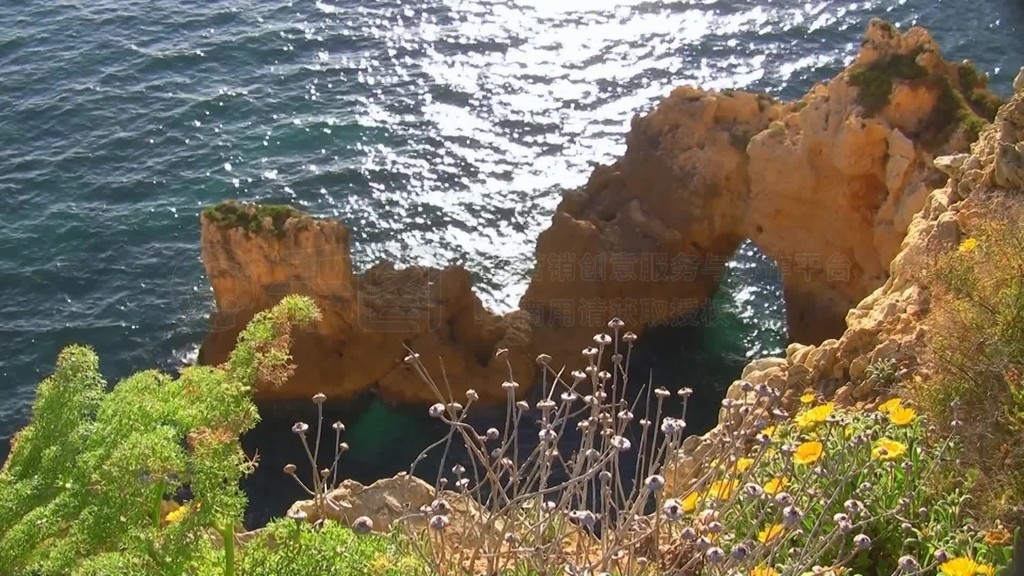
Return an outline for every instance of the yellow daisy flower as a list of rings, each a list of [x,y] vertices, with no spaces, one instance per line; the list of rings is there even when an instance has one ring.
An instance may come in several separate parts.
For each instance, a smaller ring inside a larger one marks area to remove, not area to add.
[[[887,438],[883,438],[876,443],[872,451],[872,458],[888,461],[897,459],[903,456],[906,451],[906,445],[896,441]]]
[[[701,496],[697,491],[692,492],[684,498],[681,503],[684,512],[687,513],[693,512],[696,508]]]
[[[991,546],[1002,546],[1010,544],[1012,540],[1012,536],[1010,532],[1005,529],[1002,525],[997,525],[996,527],[985,531],[984,536],[984,542]]]
[[[738,486],[739,482],[738,480],[733,480],[729,481],[723,480],[712,483],[708,490],[709,495],[716,497],[720,500],[724,501],[729,499]]]
[[[916,411],[914,409],[901,406],[897,406],[889,411],[889,418],[892,423],[898,426],[908,425],[914,421],[917,415]]]
[[[784,528],[783,524],[775,524],[762,529],[758,534],[758,542],[765,543],[769,542],[783,534]]]
[[[762,566],[758,566],[751,569],[748,576],[780,576],[779,572],[773,568],[769,567]]]
[[[815,393],[807,393],[800,396],[800,402],[804,404],[808,404],[813,403],[816,397]]]
[[[894,409],[902,407],[900,398],[896,397],[885,402],[878,407],[878,411],[884,413],[888,413]]]
[[[821,423],[826,421],[832,413],[834,408],[834,403],[829,402],[808,410],[797,415],[795,419],[797,425],[802,429],[807,429],[812,428]]]
[[[995,572],[995,568],[993,566],[986,564],[979,564],[976,569],[978,573],[984,576],[994,576]]]
[[[950,560],[940,565],[940,573],[950,576],[974,576],[978,570],[978,564],[969,558],[959,557]]]
[[[973,238],[966,238],[960,245],[958,249],[960,253],[967,253],[973,251],[977,247],[978,243],[977,239]]]
[[[186,515],[188,511],[188,507],[184,506],[180,506],[167,514],[164,519],[168,524],[176,523],[182,520]]]
[[[752,458],[740,458],[736,464],[736,470],[739,472],[745,472],[752,466],[754,462]]]
[[[774,495],[784,490],[788,486],[789,480],[784,477],[776,477],[766,482],[763,488],[767,494]]]
[[[797,464],[810,464],[819,460],[823,452],[823,444],[819,441],[813,441],[809,442],[805,442],[797,446],[796,450],[793,456],[793,461]]]
[[[765,428],[764,428],[761,433],[770,438],[773,438],[773,436],[776,430],[776,426],[769,426]]]

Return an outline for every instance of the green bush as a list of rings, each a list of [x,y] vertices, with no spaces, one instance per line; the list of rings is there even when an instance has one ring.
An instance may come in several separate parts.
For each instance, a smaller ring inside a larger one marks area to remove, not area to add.
[[[913,382],[910,391],[933,417],[947,422],[956,420],[967,424],[957,429],[964,444],[973,447],[962,458],[964,471],[976,478],[973,506],[987,516],[1013,522],[1023,519],[1024,493],[1024,448],[1019,440],[1024,436],[1024,270],[1024,232],[1020,224],[1024,210],[1010,205],[1000,207],[1001,216],[977,222],[971,233],[958,250],[939,258],[929,279],[934,288],[928,335],[934,376]]]
[[[232,574],[235,529],[240,523],[247,501],[239,486],[240,478],[253,467],[241,451],[238,437],[257,423],[258,415],[250,394],[256,384],[280,384],[287,379],[291,369],[288,351],[291,325],[311,322],[320,315],[310,299],[290,297],[271,310],[260,313],[240,336],[237,348],[223,367],[187,367],[176,380],[152,370],[134,374],[107,392],[93,350],[73,345],[60,353],[55,372],[39,386],[30,424],[15,437],[9,458],[0,474],[0,575],[121,573],[184,574],[213,555],[213,532],[225,543],[217,554],[224,574]],[[166,522],[163,512],[171,495],[186,486],[194,498],[177,522]]]

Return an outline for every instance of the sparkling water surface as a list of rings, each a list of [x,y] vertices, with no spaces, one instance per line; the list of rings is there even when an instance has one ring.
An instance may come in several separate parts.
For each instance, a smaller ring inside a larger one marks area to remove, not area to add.
[[[593,0],[255,1],[29,0],[0,4],[0,448],[1,461],[10,435],[27,421],[36,383],[50,371],[59,348],[76,341],[94,346],[110,381],[151,366],[173,369],[194,356],[212,300],[199,258],[198,213],[203,205],[231,197],[293,204],[321,216],[340,218],[353,230],[353,256],[360,270],[385,257],[403,264],[463,264],[475,274],[479,295],[496,311],[511,310],[522,294],[536,236],[546,226],[563,190],[583,185],[593,163],[610,161],[623,152],[628,121],[680,84],[757,90],[793,99],[852,60],[871,15],[931,29],[949,58],[975,60],[1004,96],[1024,56],[1024,6],[1015,0],[792,1],[786,0]],[[770,262],[748,245],[738,254],[720,300],[729,312],[724,323],[653,347],[651,363],[691,372],[720,387],[749,358],[778,352],[783,342],[782,303]]]

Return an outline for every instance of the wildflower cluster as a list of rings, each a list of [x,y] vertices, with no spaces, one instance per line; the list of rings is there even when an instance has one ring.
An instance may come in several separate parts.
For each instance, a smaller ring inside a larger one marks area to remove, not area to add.
[[[681,516],[674,509],[665,515],[678,521],[685,546],[685,569],[714,574],[745,573],[762,576],[861,573],[888,574],[914,574],[933,570],[951,576],[990,574],[1010,561],[1009,533],[975,530],[963,510],[964,497],[960,489],[937,495],[926,489],[929,477],[943,473],[938,466],[956,455],[956,447],[947,434],[941,438],[914,409],[897,398],[883,403],[876,412],[841,409],[830,402],[818,403],[813,393],[801,398],[803,406],[791,420],[780,408],[769,410],[779,422],[768,426],[770,418],[755,416],[755,424],[744,433],[722,441],[713,453],[713,461],[704,474],[679,488]]]

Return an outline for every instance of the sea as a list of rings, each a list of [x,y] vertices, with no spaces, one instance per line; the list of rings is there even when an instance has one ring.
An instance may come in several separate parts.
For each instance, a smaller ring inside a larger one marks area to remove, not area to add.
[[[525,289],[536,237],[546,227],[563,192],[583,185],[594,164],[610,162],[623,153],[630,118],[649,110],[676,85],[753,90],[792,100],[852,62],[870,17],[882,17],[905,29],[920,24],[933,32],[948,59],[970,59],[989,75],[995,91],[1005,96],[1024,59],[1024,2],[1017,0],[304,0],[23,0],[0,3],[0,462],[5,457],[11,435],[28,422],[37,383],[52,371],[59,349],[74,342],[94,346],[110,384],[138,370],[157,367],[171,372],[195,360],[213,299],[199,256],[199,212],[204,206],[229,198],[289,204],[319,216],[340,219],[352,230],[353,260],[360,271],[385,258],[402,265],[463,265],[473,273],[478,294],[495,312],[513,310]],[[715,300],[719,321],[685,331],[655,335],[641,352],[652,374],[668,384],[690,383],[721,392],[749,359],[780,353],[786,344],[784,309],[775,264],[747,243],[734,257]],[[418,411],[371,403],[348,415],[353,453],[350,475],[368,481],[408,466],[390,447],[435,434]],[[262,434],[287,433],[288,425],[268,409]],[[286,493],[264,513],[278,512],[292,494]],[[701,426],[714,424],[710,408]]]

